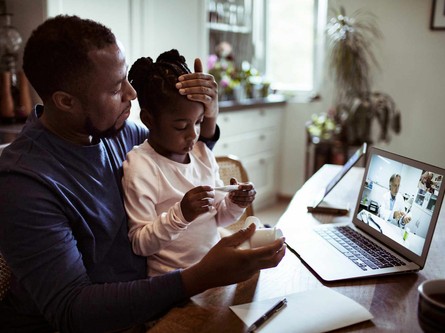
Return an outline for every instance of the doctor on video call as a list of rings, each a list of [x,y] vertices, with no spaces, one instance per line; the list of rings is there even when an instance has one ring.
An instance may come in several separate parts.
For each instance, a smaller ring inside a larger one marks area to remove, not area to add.
[[[383,195],[382,199],[380,203],[379,216],[383,219],[392,223],[398,226],[402,227],[411,221],[411,217],[405,213],[405,208],[404,199],[402,195],[398,193],[400,185],[401,180],[401,176],[398,174],[393,174],[389,180],[389,191]]]

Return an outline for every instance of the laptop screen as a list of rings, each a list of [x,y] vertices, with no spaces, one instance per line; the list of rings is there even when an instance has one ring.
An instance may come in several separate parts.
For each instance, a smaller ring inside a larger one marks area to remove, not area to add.
[[[313,208],[318,206],[326,197],[331,191],[358,161],[366,154],[367,144],[363,143],[360,148],[355,151],[354,153],[343,166],[339,172],[332,179],[324,189],[317,194],[314,200],[308,208],[309,210]]]
[[[366,152],[367,144],[363,143],[361,147],[356,151],[354,153],[348,160],[344,165],[342,168],[336,175],[328,184],[326,187],[324,195],[325,197],[336,185],[345,175],[360,159]]]
[[[434,166],[371,147],[356,209],[354,223],[366,230],[373,229],[371,233],[384,242],[412,259],[418,257],[426,257],[437,220],[444,193],[443,179],[445,170]]]

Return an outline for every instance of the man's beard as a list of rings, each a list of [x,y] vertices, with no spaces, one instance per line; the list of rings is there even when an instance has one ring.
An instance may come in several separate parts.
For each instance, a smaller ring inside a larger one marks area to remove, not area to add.
[[[100,141],[100,139],[105,138],[110,138],[114,137],[119,133],[123,126],[119,128],[115,127],[116,123],[115,122],[112,126],[105,130],[100,130],[95,127],[92,123],[91,119],[88,117],[85,122],[85,127],[87,132],[92,138],[92,142],[96,143]]]

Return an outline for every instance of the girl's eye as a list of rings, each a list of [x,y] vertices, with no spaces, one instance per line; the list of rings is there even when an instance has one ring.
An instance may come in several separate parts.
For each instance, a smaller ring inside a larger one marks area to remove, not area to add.
[[[182,131],[186,129],[187,127],[187,125],[182,125],[178,126],[175,126],[174,128],[179,131]]]

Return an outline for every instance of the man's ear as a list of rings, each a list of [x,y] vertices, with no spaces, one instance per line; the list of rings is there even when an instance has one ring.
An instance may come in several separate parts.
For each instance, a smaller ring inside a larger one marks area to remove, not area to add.
[[[154,118],[152,112],[145,108],[142,108],[140,112],[140,118],[141,120],[148,129],[150,129],[153,127],[154,123]]]
[[[52,96],[52,100],[55,106],[60,110],[69,112],[73,109],[76,102],[74,97],[70,94],[62,91],[55,91]]]

